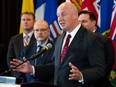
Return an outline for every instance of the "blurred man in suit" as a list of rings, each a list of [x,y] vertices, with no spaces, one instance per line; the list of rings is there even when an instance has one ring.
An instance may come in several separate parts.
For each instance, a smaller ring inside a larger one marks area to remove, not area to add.
[[[35,38],[33,32],[33,26],[35,21],[35,17],[33,13],[31,12],[25,12],[21,14],[21,22],[23,30],[23,33],[15,35],[16,36],[11,37],[11,39],[9,43],[7,55],[7,61],[8,67],[10,62],[13,58],[15,58],[19,59],[19,55],[23,47],[34,42],[35,42]],[[27,35],[28,37],[28,43],[25,44],[26,38]],[[15,75],[12,71],[11,76],[15,76]]]
[[[4,44],[0,43],[0,74],[5,71],[8,67],[7,68],[6,55],[6,48]]]
[[[29,60],[31,64],[35,66],[36,65],[51,63],[53,60],[52,58],[54,50],[54,46],[53,42],[49,39],[50,31],[49,27],[47,22],[43,20],[39,20],[37,21],[36,21],[34,25],[34,29],[33,32],[34,30],[34,35],[36,39],[37,40],[33,43],[23,48],[23,50],[21,52],[19,59],[22,60],[23,60],[23,56],[24,57],[28,59],[32,57],[31,56],[35,54],[36,52],[41,51],[41,49],[45,47],[47,44],[51,44],[52,46],[53,47],[46,52],[42,54],[42,55],[35,58],[31,60]],[[23,82],[38,82],[36,81],[49,82],[50,80],[50,78],[38,78],[33,75],[29,74],[19,73],[19,78],[20,76],[23,80]]]
[[[45,65],[33,66],[28,62],[25,63],[21,66],[15,69],[12,70],[17,71],[18,71],[26,73],[32,73],[37,77],[44,77],[53,76],[54,73],[54,85],[56,85],[59,87],[95,87],[95,83],[99,81],[99,79],[103,77],[105,73],[105,64],[103,46],[98,37],[94,33],[90,32],[82,26],[81,25],[78,21],[78,11],[75,5],[69,2],[64,2],[58,7],[57,12],[58,22],[63,31],[62,35],[58,38],[56,43],[55,45],[55,49],[53,57],[54,59],[54,63],[49,64]],[[14,67],[18,64],[22,62],[22,61],[15,59],[14,58],[13,61],[11,61],[12,66],[11,64],[12,69]]]
[[[114,53],[112,41],[108,38],[104,36],[103,36],[98,32],[97,32],[99,27],[97,27],[97,20],[93,12],[85,10],[83,10],[79,12],[79,19],[78,17],[79,20],[85,28],[95,33],[100,37],[104,47],[105,59],[107,73],[106,74],[102,79],[99,80],[101,80],[99,84],[98,82],[96,85],[96,87],[112,87],[112,86],[108,77],[109,77],[111,71],[113,66],[114,58]]]

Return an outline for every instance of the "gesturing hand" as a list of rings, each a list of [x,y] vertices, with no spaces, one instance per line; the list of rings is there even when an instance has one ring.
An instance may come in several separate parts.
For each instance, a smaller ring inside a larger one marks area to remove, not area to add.
[[[70,73],[72,74],[69,74],[69,78],[67,79],[72,80],[82,80],[82,74],[76,66],[75,66],[70,62],[69,61],[69,65],[71,68]]]
[[[13,69],[13,71],[23,72],[23,73],[32,73],[32,66],[29,61],[28,61],[19,66],[18,65],[22,63],[22,61],[17,59],[13,59],[10,63],[11,65],[10,66]],[[26,58],[23,58],[24,61],[28,60]],[[16,66],[18,66],[17,68]],[[16,68],[15,67],[16,67]]]

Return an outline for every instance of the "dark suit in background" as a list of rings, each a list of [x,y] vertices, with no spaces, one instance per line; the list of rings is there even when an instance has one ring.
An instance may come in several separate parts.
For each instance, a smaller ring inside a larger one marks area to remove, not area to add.
[[[7,61],[6,56],[6,48],[4,44],[0,43],[0,74],[5,71],[8,67],[7,68],[7,64],[6,59]]]
[[[98,31],[103,30],[99,28],[96,24],[97,24],[97,20],[95,14],[92,12],[87,10],[83,10],[81,11],[80,11],[78,15],[79,15],[79,18],[78,18],[81,23],[84,27],[92,32],[97,34],[97,35],[100,39],[103,45],[103,47],[105,58],[106,73],[105,76],[103,78],[99,79],[99,83],[96,83],[96,87],[112,87],[111,82],[110,84],[109,76],[113,66],[114,58],[114,53],[112,41],[108,38],[100,34]]]
[[[23,33],[21,34],[19,34],[12,37],[9,43],[7,55],[7,63],[9,67],[11,65],[9,64],[12,59],[15,58],[19,58],[20,53],[23,47],[24,47],[23,40]],[[30,44],[36,41],[34,35],[35,34],[33,34],[30,40],[30,43],[28,44]],[[14,76],[15,76],[13,73],[11,74]]]
[[[98,81],[100,82],[96,84],[96,87],[112,87],[112,85],[109,79],[110,73],[112,69],[114,61],[114,51],[112,41],[108,38],[104,36],[103,36],[99,33],[97,31],[95,32],[101,40],[101,42],[102,42],[104,47],[103,47],[105,55],[105,59],[106,69],[106,74],[103,78]]]
[[[105,68],[104,55],[102,43],[100,42],[98,38],[94,33],[90,32],[84,28],[82,26],[76,34],[68,49],[68,50],[64,59],[62,62],[62,64],[60,64],[60,59],[61,51],[63,40],[65,36],[66,32],[63,33],[58,39],[56,43],[54,55],[54,60],[55,58],[54,64],[43,66],[35,66],[35,76],[39,77],[38,78],[43,76],[44,77],[49,75],[52,76],[54,72],[54,85],[58,85],[60,87],[95,87],[96,80],[98,82],[99,82],[98,78],[99,79],[104,76],[105,72]],[[77,81],[73,80],[68,80],[70,72],[69,62],[71,62],[82,72],[84,80],[84,84],[81,83]]]
[[[53,62],[52,56],[53,56],[54,49],[54,45],[52,41],[48,40],[47,44],[46,45],[49,43],[53,44],[52,45],[52,48],[47,51],[40,56],[36,58],[32,60],[30,60],[30,62],[32,65],[37,65],[46,64]],[[37,42],[34,42],[34,43],[27,46],[23,48],[23,50],[21,52],[20,58],[18,59],[23,60],[22,58],[24,57],[28,59],[34,54],[36,53],[37,49]],[[45,82],[49,82],[51,78],[38,78],[33,75],[21,73],[19,73],[19,78],[20,76],[23,80],[23,82],[35,82],[40,81]],[[36,64],[36,60],[37,58],[38,63]]]

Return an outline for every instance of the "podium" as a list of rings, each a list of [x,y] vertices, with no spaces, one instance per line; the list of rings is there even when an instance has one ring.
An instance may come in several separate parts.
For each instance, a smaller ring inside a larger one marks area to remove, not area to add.
[[[19,84],[23,81],[19,78],[7,76],[0,76],[0,83],[11,83],[16,84],[14,83]]]
[[[56,86],[45,83],[41,82],[36,82],[38,83],[27,83],[17,84],[5,83],[0,83],[0,87],[58,87]]]
[[[21,87],[21,85],[17,84],[5,83],[0,83],[0,87]]]
[[[23,83],[22,82],[21,87],[59,87],[57,86],[52,85],[45,83],[41,82],[37,82],[35,83]]]
[[[21,79],[13,77],[4,76],[0,76],[0,87],[56,87],[58,86],[51,85],[47,83],[41,82],[25,83],[21,83]]]
[[[16,78],[14,77],[2,76],[0,76],[0,83],[16,83]]]

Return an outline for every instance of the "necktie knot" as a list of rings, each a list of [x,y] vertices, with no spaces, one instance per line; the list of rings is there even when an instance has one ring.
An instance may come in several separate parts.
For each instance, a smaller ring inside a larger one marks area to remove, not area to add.
[[[69,35],[68,33],[66,40],[66,41],[70,41],[69,40],[71,37],[70,33]]]
[[[37,48],[37,53],[39,50],[40,52],[43,47],[40,45],[38,45]]]
[[[69,34],[68,33],[67,38],[70,38],[72,36]]]
[[[28,38],[29,37],[27,33],[25,37]]]

